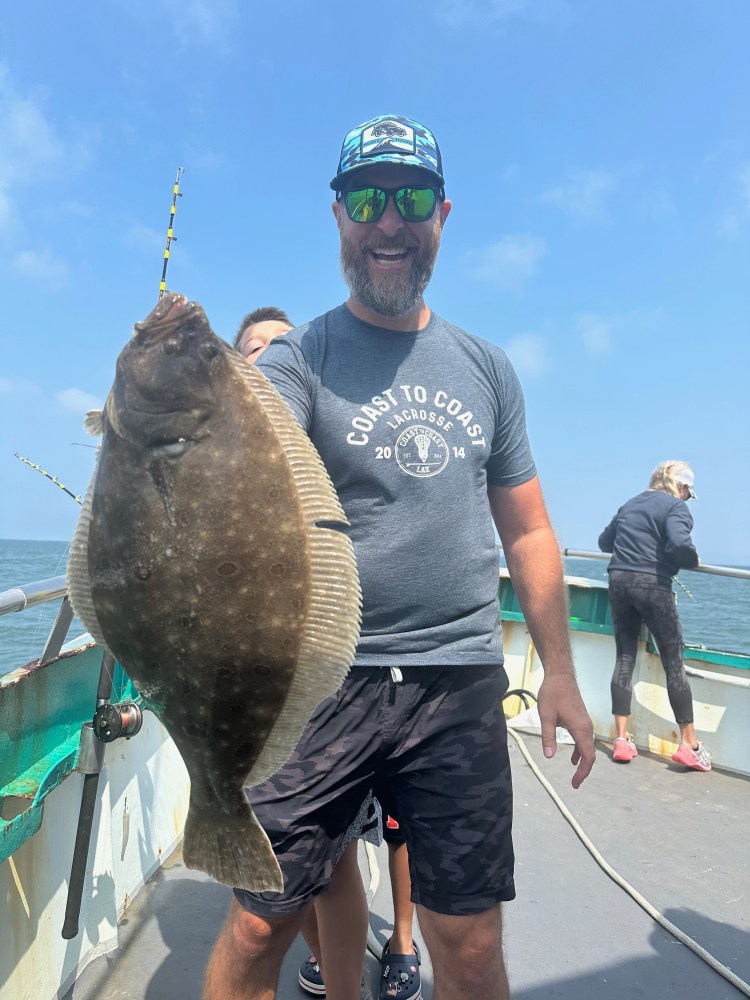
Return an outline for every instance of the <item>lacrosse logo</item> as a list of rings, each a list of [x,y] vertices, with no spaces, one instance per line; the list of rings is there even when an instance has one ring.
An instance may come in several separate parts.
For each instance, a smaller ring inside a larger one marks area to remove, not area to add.
[[[395,455],[399,465],[407,474],[420,478],[434,477],[444,469],[448,461],[448,447],[442,436],[431,428],[421,425],[414,425],[404,432],[399,438],[396,444]]]

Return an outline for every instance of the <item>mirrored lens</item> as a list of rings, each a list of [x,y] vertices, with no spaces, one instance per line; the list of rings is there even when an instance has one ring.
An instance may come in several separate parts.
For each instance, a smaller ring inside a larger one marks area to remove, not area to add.
[[[424,221],[430,218],[434,212],[436,201],[436,195],[434,190],[429,188],[419,188],[405,187],[398,190],[395,194],[397,206],[402,217],[407,221]]]
[[[393,195],[400,215],[408,222],[422,222],[432,217],[436,204],[436,192],[433,188],[407,187],[396,189],[385,189],[377,187],[368,187],[347,192],[343,195],[348,216],[353,221],[360,223],[376,222],[383,215],[389,194]]]
[[[363,223],[374,222],[382,215],[385,207],[387,195],[382,189],[373,187],[361,189],[347,192],[344,197],[347,213],[352,221]]]

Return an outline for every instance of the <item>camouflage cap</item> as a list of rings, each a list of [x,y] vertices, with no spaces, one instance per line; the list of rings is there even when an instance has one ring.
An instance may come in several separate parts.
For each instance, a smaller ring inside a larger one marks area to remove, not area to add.
[[[422,124],[399,115],[380,115],[358,126],[346,134],[342,147],[337,173],[330,183],[332,189],[340,191],[353,172],[375,164],[390,163],[419,167],[444,186],[441,155],[434,134]]]

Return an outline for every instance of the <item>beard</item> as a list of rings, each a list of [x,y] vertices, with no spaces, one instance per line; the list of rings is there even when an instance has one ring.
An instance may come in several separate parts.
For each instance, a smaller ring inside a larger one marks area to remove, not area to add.
[[[375,314],[392,317],[400,316],[408,312],[419,303],[432,275],[440,243],[440,227],[436,225],[428,241],[422,245],[416,238],[404,232],[399,233],[390,238],[374,233],[370,239],[356,244],[341,234],[340,261],[343,276],[352,294],[362,306]],[[369,269],[369,251],[378,249],[385,250],[414,250],[409,269],[392,273],[384,272],[373,275]]]

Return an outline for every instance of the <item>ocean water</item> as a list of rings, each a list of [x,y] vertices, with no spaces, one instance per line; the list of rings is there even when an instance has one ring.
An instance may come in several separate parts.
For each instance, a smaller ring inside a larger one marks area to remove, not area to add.
[[[0,616],[0,676],[39,657],[63,601],[57,600],[28,609]],[[10,540],[0,539],[0,592],[16,587],[65,574],[68,550],[67,542],[45,541]],[[83,633],[86,629],[74,618],[68,633],[68,639]]]
[[[750,580],[683,572],[678,580],[689,593],[676,584],[677,599],[686,643],[733,652],[750,653]],[[66,542],[11,540],[0,540],[0,591],[65,574],[68,547]],[[38,657],[53,624],[61,602],[56,601],[16,613],[0,616],[0,676]],[[565,558],[566,572],[570,575],[605,581],[607,563],[600,560]],[[75,618],[67,637],[74,637],[85,631]]]
[[[683,639],[686,644],[703,646],[711,649],[750,654],[750,580],[682,570],[676,579],[673,588],[677,596],[677,605],[683,629]],[[602,560],[565,558],[566,574],[607,582],[607,563]],[[736,566],[746,571],[748,566]]]

